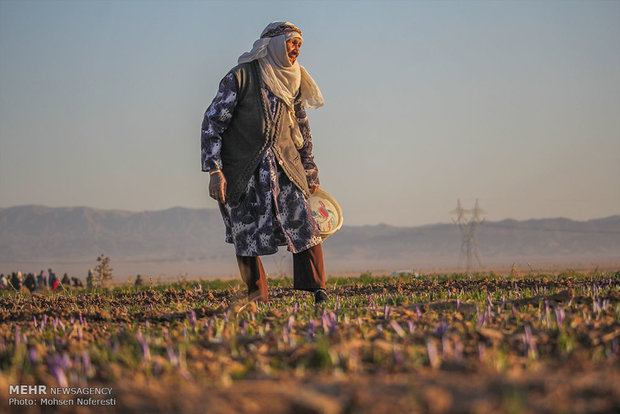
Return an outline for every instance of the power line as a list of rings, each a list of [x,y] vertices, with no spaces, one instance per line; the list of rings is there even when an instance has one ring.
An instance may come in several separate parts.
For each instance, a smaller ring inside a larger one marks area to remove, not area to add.
[[[466,209],[462,208],[460,198],[457,202],[457,208],[450,213],[458,216],[453,221],[459,228],[462,235],[462,239],[460,255],[460,261],[466,256],[466,272],[470,272],[475,258],[480,267],[483,267],[480,257],[480,253],[477,242],[477,234],[480,226],[484,221],[482,215],[487,214],[479,205],[478,199],[473,209]]]
[[[513,230],[541,231],[552,232],[582,233],[605,234],[620,234],[620,231],[608,230],[580,229],[582,230],[574,229],[558,229],[554,228],[534,227],[521,227],[517,225],[505,225],[496,223],[486,222],[486,227],[503,228]]]

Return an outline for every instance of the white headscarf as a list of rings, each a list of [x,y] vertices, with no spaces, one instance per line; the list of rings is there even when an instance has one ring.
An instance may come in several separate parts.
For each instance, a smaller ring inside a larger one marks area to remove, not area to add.
[[[264,29],[259,39],[255,41],[252,50],[241,55],[238,60],[239,64],[257,60],[259,64],[263,80],[270,91],[284,102],[289,113],[291,136],[297,148],[303,147],[303,139],[299,130],[298,125],[295,121],[294,106],[294,100],[301,87],[301,99],[305,106],[311,108],[317,108],[324,105],[324,100],[320,90],[305,68],[296,61],[291,65],[286,52],[286,40],[295,37],[302,39],[301,32],[293,23],[276,21],[270,24]]]
[[[302,39],[301,32],[293,23],[277,21],[269,24],[263,31],[260,38],[254,42],[252,50],[241,55],[238,60],[238,64],[249,62],[253,60],[258,60],[261,67],[263,80],[273,93],[284,101],[288,106],[292,106],[294,97],[301,86],[301,97],[305,106],[311,108],[317,108],[324,105],[324,99],[318,86],[303,66],[299,65],[298,61],[291,65],[286,52],[286,41],[291,38],[298,37]]]

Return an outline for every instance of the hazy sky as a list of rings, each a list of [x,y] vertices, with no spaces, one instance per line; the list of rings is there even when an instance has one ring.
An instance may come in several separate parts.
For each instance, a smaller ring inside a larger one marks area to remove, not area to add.
[[[272,20],[289,20],[302,28],[304,39],[300,60],[321,87],[327,105],[308,111],[322,186],[342,203],[346,224],[376,224],[415,225],[448,221],[459,197],[467,208],[478,198],[489,219],[559,217],[586,219],[620,214],[620,1],[522,1],[329,2],[93,1],[0,1],[0,207],[29,204],[136,210],[156,210],[175,206],[216,208],[216,203],[207,196],[208,177],[200,169],[200,126],[204,112],[213,98],[220,80]]]

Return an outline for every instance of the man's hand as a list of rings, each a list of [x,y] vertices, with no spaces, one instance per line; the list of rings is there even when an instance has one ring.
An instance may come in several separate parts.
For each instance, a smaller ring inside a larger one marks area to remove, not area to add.
[[[320,189],[320,186],[319,185],[315,185],[310,188],[310,194],[314,194],[316,191]]]
[[[210,197],[214,199],[219,202],[224,203],[225,201],[226,188],[227,184],[225,177],[221,171],[218,171],[210,175],[209,192]]]

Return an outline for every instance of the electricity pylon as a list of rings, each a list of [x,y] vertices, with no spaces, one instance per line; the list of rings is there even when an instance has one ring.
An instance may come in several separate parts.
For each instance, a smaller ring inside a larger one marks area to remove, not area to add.
[[[485,221],[481,216],[487,213],[480,208],[478,200],[476,200],[475,205],[473,209],[463,209],[459,198],[457,201],[457,208],[449,213],[457,216],[451,220],[460,228],[462,236],[462,241],[460,255],[460,261],[466,256],[466,272],[469,272],[472,268],[473,263],[475,259],[480,267],[483,267],[480,257],[480,252],[477,243],[477,235],[480,225]]]

